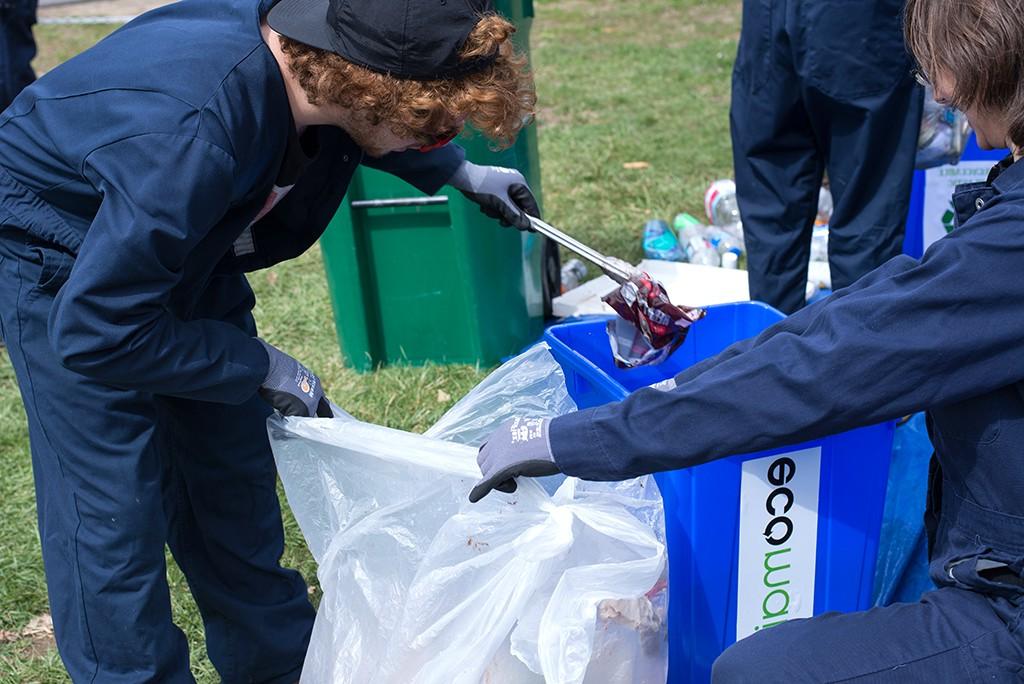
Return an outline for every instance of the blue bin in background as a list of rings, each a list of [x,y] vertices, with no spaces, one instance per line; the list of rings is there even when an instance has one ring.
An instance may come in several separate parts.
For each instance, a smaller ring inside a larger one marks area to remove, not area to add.
[[[853,611],[871,607],[873,580],[893,437],[893,423],[886,423],[783,448],[734,456],[687,469],[656,474],[664,501],[670,569],[669,639],[670,653],[669,683],[708,682],[713,660],[737,638],[788,619],[831,611]],[[684,344],[664,364],[627,370],[615,367],[605,329],[607,318],[593,318],[550,326],[544,337],[565,374],[569,392],[581,409],[625,398],[633,390],[667,378],[784,318],[781,312],[756,301],[711,306],[705,318],[693,325]],[[680,440],[689,431],[701,429],[699,425],[680,425]],[[799,549],[795,529],[804,532]]]
[[[978,146],[975,134],[971,131],[958,165],[950,164],[914,172],[903,249],[904,253],[915,258],[920,258],[931,243],[940,238],[952,229],[952,190],[956,184],[984,181],[991,167],[1010,152],[1006,149],[983,150]]]

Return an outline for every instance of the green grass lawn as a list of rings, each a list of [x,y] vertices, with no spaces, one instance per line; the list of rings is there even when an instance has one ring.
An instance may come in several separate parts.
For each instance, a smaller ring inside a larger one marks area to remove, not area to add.
[[[740,0],[617,2],[606,0],[537,0],[531,38],[539,101],[539,141],[545,209],[548,221],[604,252],[635,261],[641,257],[639,233],[643,222],[652,217],[670,218],[679,210],[701,215],[704,188],[714,178],[731,176],[728,118],[729,79],[739,27]],[[423,431],[488,371],[468,366],[400,367],[362,375],[345,368],[340,358],[319,250],[312,250],[298,259],[251,276],[258,297],[257,318],[263,334],[319,372],[331,398],[357,417],[401,429]],[[49,612],[37,534],[27,431],[17,387],[5,351],[0,354],[0,684],[68,681],[50,640],[22,633],[32,619]],[[41,51],[35,67],[44,71],[77,53],[113,29],[109,26],[39,26],[36,32]],[[199,682],[219,681],[205,654],[200,620],[180,571],[172,563],[169,577],[176,620],[189,636],[194,674]],[[301,569],[318,597],[315,565],[286,506],[286,564]],[[624,163],[646,161],[647,168],[627,170]]]

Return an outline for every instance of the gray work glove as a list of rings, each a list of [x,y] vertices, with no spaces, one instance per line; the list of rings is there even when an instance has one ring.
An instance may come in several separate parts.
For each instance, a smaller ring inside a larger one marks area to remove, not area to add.
[[[333,417],[333,413],[325,396],[319,378],[297,360],[261,339],[257,338],[267,351],[270,363],[267,375],[259,390],[260,396],[284,416],[319,417]]]
[[[518,170],[495,166],[481,166],[465,160],[448,182],[462,193],[469,199],[479,205],[482,212],[488,216],[498,220],[504,226],[513,226],[521,230],[532,230],[527,214],[540,218],[539,207],[523,175]]]
[[[495,489],[507,493],[516,491],[515,476],[540,477],[557,474],[560,470],[554,460],[548,440],[549,419],[517,417],[507,421],[492,433],[480,448],[477,458],[483,477],[469,494],[469,501],[474,504]]]

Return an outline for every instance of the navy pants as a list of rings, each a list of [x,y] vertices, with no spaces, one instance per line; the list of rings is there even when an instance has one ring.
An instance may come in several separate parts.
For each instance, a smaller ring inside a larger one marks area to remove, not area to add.
[[[103,385],[64,369],[51,349],[47,333],[47,316],[55,292],[67,277],[74,260],[59,249],[31,242],[20,230],[0,228],[0,332],[6,341],[27,412],[43,557],[58,649],[73,681],[111,684],[192,682],[186,638],[172,622],[165,561],[165,543],[186,576],[204,622],[208,655],[225,682],[296,682],[315,617],[302,576],[279,565],[284,543],[275,469],[264,423],[270,408],[258,398],[237,406],[183,400]],[[226,319],[254,328],[246,297],[239,298],[241,276],[215,280],[203,296],[206,313],[221,309]]]
[[[0,111],[6,108],[23,88],[33,82],[36,78],[30,64],[36,54],[36,44],[33,37],[32,28],[36,21],[37,0],[0,0]]]
[[[912,65],[904,49],[899,18],[903,0],[744,0],[741,36],[733,74],[730,118],[738,200],[746,240],[751,297],[790,314],[804,305],[811,236],[823,174],[827,169],[834,205],[829,238],[829,259],[833,289],[842,288],[901,252],[923,100],[922,90],[910,76]]]
[[[808,619],[793,620],[751,635],[726,650],[713,665],[713,684],[749,684],[850,682],[904,684],[1008,684],[1024,681],[1024,613],[1021,599],[989,597],[973,591],[948,587],[925,594],[918,603],[903,603],[851,614],[832,613]]]

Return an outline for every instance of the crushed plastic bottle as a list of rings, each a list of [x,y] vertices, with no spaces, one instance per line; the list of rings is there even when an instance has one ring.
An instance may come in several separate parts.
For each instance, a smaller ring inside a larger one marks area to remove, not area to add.
[[[665,220],[655,219],[646,222],[643,229],[643,252],[646,258],[669,261],[685,261],[686,257],[675,235]]]
[[[720,226],[715,225],[707,226],[688,213],[680,213],[674,218],[673,225],[679,234],[679,240],[686,254],[686,260],[695,264],[715,266],[723,266],[722,255],[732,253],[737,258],[733,263],[738,263],[738,259],[745,251],[741,224],[737,222]]]
[[[741,222],[737,222],[717,227],[731,236],[742,245],[744,241],[743,227]]]
[[[694,264],[718,267],[721,263],[719,252],[711,244],[704,236],[693,236],[688,241],[685,248],[687,259],[690,263]]]
[[[712,225],[721,226],[736,223],[741,220],[736,197],[736,186],[734,181],[730,179],[720,179],[713,182],[705,192],[704,201],[705,212],[709,221]]]
[[[673,226],[679,235],[679,241],[684,244],[688,242],[693,236],[703,236],[704,225],[695,217],[688,213],[683,212],[676,215],[673,221]]]
[[[717,226],[709,226],[706,231],[704,237],[716,250],[721,255],[728,253],[734,253],[737,257],[742,254],[744,250],[740,241],[731,233]]]
[[[833,198],[829,188],[822,186],[819,191],[818,206],[815,222],[815,226],[827,226],[830,222],[834,207]]]
[[[808,266],[808,276],[806,300],[810,301],[817,296],[820,290],[831,290],[831,270],[828,262],[829,258],[828,253],[829,229],[828,225],[814,226],[812,231],[810,255]]]
[[[588,271],[586,264],[576,258],[571,258],[562,265],[561,274],[562,294],[577,287],[581,284]]]
[[[948,164],[957,164],[963,153],[970,130],[970,126],[964,114],[955,108],[935,102],[932,89],[929,85],[926,89],[915,163],[915,169],[925,169]]]
[[[823,226],[816,226],[812,232],[810,256],[810,261],[828,262],[828,248],[829,230],[827,225]]]

